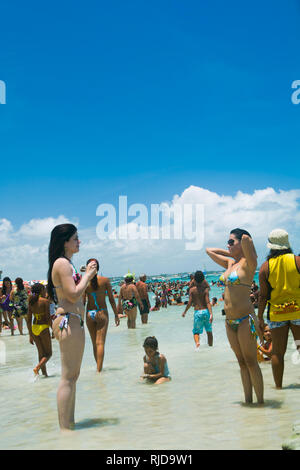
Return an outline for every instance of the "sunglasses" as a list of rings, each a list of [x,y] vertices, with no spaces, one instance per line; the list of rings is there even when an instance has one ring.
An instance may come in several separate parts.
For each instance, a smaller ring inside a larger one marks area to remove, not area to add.
[[[235,244],[235,240],[233,239],[229,239],[227,242],[227,243],[229,246],[233,246]]]

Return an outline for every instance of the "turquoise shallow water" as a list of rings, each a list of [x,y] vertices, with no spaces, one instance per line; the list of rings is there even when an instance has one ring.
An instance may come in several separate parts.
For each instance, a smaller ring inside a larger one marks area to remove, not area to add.
[[[125,317],[119,327],[115,327],[110,309],[110,323],[106,345],[106,352],[103,374],[97,375],[89,335],[86,329],[86,344],[81,373],[77,387],[76,414],[76,430],[67,436],[61,435],[58,427],[56,405],[56,392],[60,376],[60,361],[58,343],[53,339],[53,354],[48,366],[49,379],[40,378],[34,382],[32,370],[37,361],[36,347],[30,345],[28,335],[11,337],[6,330],[0,338],[0,398],[1,420],[0,449],[213,449],[281,449],[281,444],[291,434],[293,422],[299,420],[300,366],[293,363],[294,345],[290,337],[285,363],[284,389],[279,391],[274,388],[271,366],[267,363],[261,365],[264,378],[266,403],[264,407],[243,405],[243,394],[237,362],[228,344],[220,305],[214,308],[214,320],[213,325],[214,347],[208,348],[205,332],[201,337],[201,347],[199,352],[195,352],[192,334],[193,310],[189,310],[185,319],[180,316],[184,308],[175,306],[149,314],[149,324],[142,325],[138,314],[136,330],[128,330]],[[155,386],[140,382],[139,377],[143,370],[143,340],[150,335],[155,335],[159,342],[159,350],[167,356],[172,382]],[[213,287],[210,295],[220,297],[221,289]]]

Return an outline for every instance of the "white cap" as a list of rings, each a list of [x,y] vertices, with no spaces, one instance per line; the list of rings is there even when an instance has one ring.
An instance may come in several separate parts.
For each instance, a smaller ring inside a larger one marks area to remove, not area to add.
[[[285,230],[281,229],[275,229],[270,232],[268,239],[269,243],[267,243],[267,247],[272,250],[282,250],[289,249],[290,247],[288,236],[288,234]]]

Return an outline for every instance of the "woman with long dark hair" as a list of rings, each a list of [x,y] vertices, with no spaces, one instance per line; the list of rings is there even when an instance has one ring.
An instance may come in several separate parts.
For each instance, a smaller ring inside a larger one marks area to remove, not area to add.
[[[22,278],[18,277],[15,281],[16,288],[12,292],[10,296],[11,303],[13,308],[13,316],[16,320],[20,334],[23,335],[23,319],[26,320],[28,312],[28,295],[23,282]]]
[[[13,307],[11,303],[10,296],[13,290],[13,288],[11,280],[9,277],[4,277],[3,282],[2,289],[0,289],[0,309],[1,313],[3,313],[5,323],[10,327],[12,337],[14,334],[14,326],[13,311]],[[1,330],[2,328],[2,314],[1,316]]]
[[[30,337],[29,342],[36,345],[38,352],[38,364],[33,370],[36,376],[39,374],[39,370],[42,370],[42,374],[46,377],[48,377],[46,368],[46,364],[52,355],[52,346],[49,328],[51,326],[50,309],[50,304],[46,298],[46,287],[39,283],[35,283],[31,289],[31,295],[29,299],[29,305],[27,319],[27,325]],[[32,324],[32,315],[34,319]]]
[[[90,262],[83,277],[77,272],[71,260],[73,255],[79,252],[80,243],[77,232],[77,228],[72,224],[62,224],[55,227],[51,233],[49,249],[48,292],[50,299],[54,300],[57,305],[56,313],[57,317],[53,322],[52,327],[55,336],[59,343],[61,355],[62,374],[57,394],[57,400],[59,423],[61,430],[69,430],[73,428],[75,423],[74,419],[75,405],[76,383],[79,376],[84,349],[85,340],[83,319],[84,311],[83,295],[89,282],[96,273],[96,262]]]
[[[295,256],[290,246],[288,234],[284,229],[275,229],[269,234],[267,247],[270,251],[265,262],[261,266],[259,274],[259,281],[260,287],[258,317],[262,329],[264,322],[263,317],[265,309],[267,305],[267,321],[271,331],[272,337],[272,352],[271,359],[273,375],[276,388],[281,390],[282,386],[284,369],[284,358],[287,348],[289,331],[291,330],[298,349],[300,349],[299,343],[300,339],[300,256]]]
[[[257,359],[257,335],[259,335],[261,340],[263,339],[250,297],[251,287],[257,264],[257,254],[251,236],[247,231],[238,228],[231,231],[227,245],[227,250],[216,248],[207,248],[206,251],[213,261],[227,270],[221,275],[220,280],[225,286],[224,299],[224,308],[226,316],[226,331],[229,342],[237,358],[239,364],[245,399],[245,403],[252,403],[253,399],[252,393],[254,388],[257,398],[258,403],[262,404],[264,402],[263,393],[264,391],[262,374]]]
[[[98,260],[92,258],[87,261],[87,265],[93,261],[97,264],[97,272],[90,282],[86,290],[87,309],[86,320],[93,346],[94,357],[97,365],[97,370],[100,374],[103,366],[105,342],[109,321],[109,317],[106,302],[106,295],[108,295],[109,301],[114,313],[116,326],[120,325],[120,322],[111,286],[110,280],[106,277],[97,275],[99,268],[99,264]]]

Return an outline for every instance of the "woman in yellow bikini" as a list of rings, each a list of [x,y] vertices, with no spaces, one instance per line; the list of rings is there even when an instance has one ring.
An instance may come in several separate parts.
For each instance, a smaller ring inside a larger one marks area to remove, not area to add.
[[[265,308],[267,307],[267,321],[272,334],[272,354],[271,359],[273,375],[276,388],[281,390],[282,386],[284,369],[284,358],[287,348],[289,331],[291,331],[299,352],[300,349],[300,256],[295,256],[291,249],[287,232],[282,229],[275,229],[269,235],[269,241],[267,245],[270,251],[266,261],[261,266],[259,275],[260,291],[258,317],[262,328],[264,323],[263,317]]]
[[[34,372],[37,376],[41,368],[42,374],[46,377],[48,377],[46,368],[46,364],[52,355],[52,347],[49,326],[51,325],[50,310],[50,306],[49,301],[45,298],[46,294],[46,288],[41,284],[37,283],[32,286],[31,292],[33,294],[30,296],[27,320],[27,324],[30,338],[29,340],[32,345],[35,344],[37,348],[39,362],[34,369]],[[32,324],[32,316],[34,318]]]
[[[240,229],[235,229],[230,232],[229,239],[227,243],[228,250],[213,248],[207,248],[206,251],[213,261],[214,261],[226,270],[219,280],[224,283],[225,287],[224,296],[224,308],[226,316],[226,331],[229,342],[237,358],[239,364],[246,403],[252,403],[253,399],[253,387],[259,404],[264,403],[263,395],[264,391],[262,374],[257,359],[257,343],[256,339],[258,334],[261,340],[263,339],[262,331],[260,331],[257,319],[254,312],[254,308],[250,298],[251,286],[257,265],[257,254],[251,236],[247,231]]]

